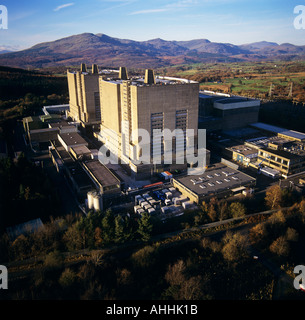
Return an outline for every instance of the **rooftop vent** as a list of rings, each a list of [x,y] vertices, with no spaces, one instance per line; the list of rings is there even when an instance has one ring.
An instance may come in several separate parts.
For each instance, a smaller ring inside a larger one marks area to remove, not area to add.
[[[86,64],[82,63],[81,66],[81,72],[87,72]]]
[[[98,74],[99,73],[98,68],[99,67],[95,64],[92,64],[92,74]]]
[[[146,69],[145,74],[145,84],[155,84],[155,80],[154,71],[151,69]]]
[[[119,72],[119,78],[122,80],[128,80],[128,76],[126,67],[120,67]]]

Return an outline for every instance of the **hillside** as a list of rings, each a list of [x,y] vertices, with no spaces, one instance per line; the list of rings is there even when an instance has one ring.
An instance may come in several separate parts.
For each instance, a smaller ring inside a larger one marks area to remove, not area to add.
[[[40,68],[58,66],[64,66],[77,65],[82,62],[90,64],[94,63],[105,66],[117,67],[120,66],[146,68],[149,67],[155,68],[178,64],[208,62],[222,62],[251,61],[277,59],[284,60],[305,59],[305,46],[296,46],[288,43],[280,45],[272,42],[265,41],[237,46],[229,43],[220,43],[212,42],[206,39],[199,39],[187,41],[167,41],[159,38],[146,41],[137,41],[126,39],[115,38],[102,34],[82,33],[84,34],[75,35],[50,42],[41,43],[25,50],[0,54],[0,65],[6,66],[26,68]]]

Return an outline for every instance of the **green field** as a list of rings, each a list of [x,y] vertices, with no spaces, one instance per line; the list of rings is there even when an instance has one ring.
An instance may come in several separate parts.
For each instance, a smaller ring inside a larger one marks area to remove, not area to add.
[[[305,102],[305,61],[294,61],[290,62],[280,61],[275,62],[251,62],[229,63],[216,63],[202,64],[180,65],[158,70],[159,73],[166,75],[188,78],[199,82],[201,89],[247,96],[259,98],[268,98],[272,83],[272,97],[282,99],[293,99],[300,102]],[[292,96],[289,94],[292,86]]]

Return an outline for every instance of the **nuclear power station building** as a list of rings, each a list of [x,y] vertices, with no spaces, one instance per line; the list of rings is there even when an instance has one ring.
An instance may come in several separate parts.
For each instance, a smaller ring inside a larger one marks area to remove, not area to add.
[[[143,76],[129,78],[126,68],[120,68],[119,74],[115,77],[100,77],[99,82],[101,113],[101,130],[96,136],[114,154],[126,165],[137,178],[144,178],[155,172],[160,172],[165,170],[186,169],[187,165],[185,160],[183,164],[174,162],[177,152],[184,153],[186,146],[186,139],[176,144],[176,137],[171,135],[168,139],[161,134],[166,129],[173,133],[176,128],[185,134],[187,129],[193,129],[195,145],[197,141],[198,117],[198,102],[199,82],[182,79],[155,76],[153,70],[148,69]],[[172,163],[168,164],[164,160],[164,152],[169,149],[172,156]],[[159,157],[160,161],[156,164],[152,157]],[[148,133],[147,137],[143,136],[143,132]]]
[[[186,134],[188,129],[193,129],[193,136],[187,138],[193,139],[195,157],[197,150],[198,112],[199,102],[199,82],[183,79],[155,76],[153,70],[147,69],[145,75],[129,77],[126,68],[122,67],[118,70],[105,70],[99,71],[97,66],[93,65],[90,72],[83,63],[80,71],[68,71],[67,73],[70,101],[70,108],[67,115],[75,121],[79,122],[83,128],[89,128],[94,132],[95,137],[105,145],[111,153],[117,157],[120,162],[138,178],[149,177],[152,173],[167,170],[181,169],[185,170],[187,166],[186,162],[176,161],[176,155],[185,153],[187,141]],[[164,152],[170,150],[172,160],[169,165],[164,157]],[[143,146],[143,131],[149,135]],[[170,134],[169,138],[165,137],[163,132],[166,128]],[[159,157],[160,161],[153,161],[153,157]],[[182,139],[176,138],[179,133]],[[144,156],[147,161],[142,161]],[[156,134],[159,129],[159,136]]]
[[[75,121],[80,123],[83,128],[91,127],[94,130],[100,126],[101,122],[100,93],[99,90],[99,78],[105,76],[110,76],[112,71],[104,70],[106,71],[99,71],[96,64],[92,64],[92,70],[87,70],[86,64],[81,64],[81,68],[80,71],[67,71],[68,86],[69,92],[69,103],[70,107],[67,115]]]

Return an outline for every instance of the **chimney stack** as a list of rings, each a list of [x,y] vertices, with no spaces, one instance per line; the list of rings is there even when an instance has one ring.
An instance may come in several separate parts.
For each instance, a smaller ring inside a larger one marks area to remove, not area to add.
[[[124,80],[128,80],[128,76],[126,67],[120,67],[119,72],[119,79]]]
[[[147,84],[155,84],[155,80],[154,71],[151,69],[146,69],[145,74],[145,79],[144,83]]]
[[[92,64],[92,74],[98,74],[99,73],[98,66],[96,64]]]
[[[81,66],[81,72],[87,72],[86,64],[82,63]]]

